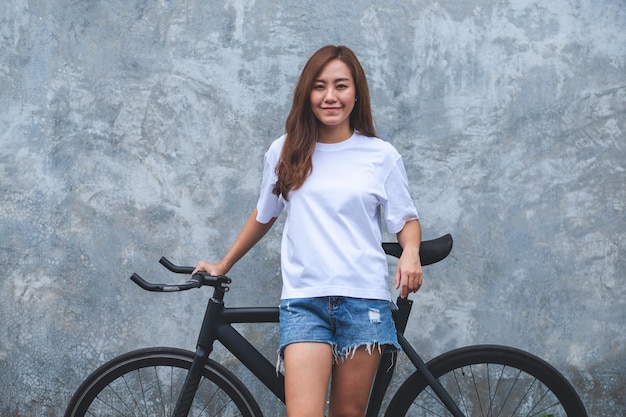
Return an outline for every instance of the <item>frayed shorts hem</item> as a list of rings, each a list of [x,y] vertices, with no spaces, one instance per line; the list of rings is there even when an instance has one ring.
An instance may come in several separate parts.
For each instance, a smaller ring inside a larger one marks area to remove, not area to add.
[[[322,343],[330,345],[332,350],[334,360],[333,361],[334,364],[347,360],[352,359],[358,349],[364,347],[370,355],[375,349],[381,354],[386,353],[391,354],[395,357],[401,350],[399,343],[381,343],[375,342],[369,343],[365,343],[346,348],[339,352],[336,345],[328,342],[314,341],[304,341],[291,342],[285,345],[281,345],[277,351],[277,355],[278,357],[276,365],[276,372],[284,372],[284,357],[283,353],[285,348],[290,344],[297,343]]]
[[[331,346],[335,363],[352,358],[357,350],[364,347],[370,354],[375,350],[381,352],[398,352],[400,348],[391,311],[395,307],[390,301],[352,298],[348,297],[317,297],[313,298],[289,299],[281,300],[280,307],[280,346],[277,352],[278,356],[277,370],[283,370],[283,353],[286,346],[293,343],[325,343]]]

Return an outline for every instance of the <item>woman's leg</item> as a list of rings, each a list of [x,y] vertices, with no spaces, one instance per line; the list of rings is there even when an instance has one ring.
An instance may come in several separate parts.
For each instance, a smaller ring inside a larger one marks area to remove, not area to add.
[[[330,399],[329,417],[363,417],[365,414],[372,383],[374,377],[382,355],[376,346],[369,353],[366,347],[360,347],[355,352],[353,357],[351,354],[344,360],[340,359],[333,369]]]
[[[283,352],[285,372],[285,392],[287,413],[288,417],[324,417],[326,397],[334,358],[331,345],[326,343],[306,343],[293,343],[286,346]]]

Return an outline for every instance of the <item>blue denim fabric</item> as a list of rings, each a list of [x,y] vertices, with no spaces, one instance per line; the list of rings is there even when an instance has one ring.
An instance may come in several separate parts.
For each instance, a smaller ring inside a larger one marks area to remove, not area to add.
[[[327,343],[332,346],[335,359],[345,359],[355,352],[357,348],[364,346],[370,351],[375,348],[381,350],[386,348],[396,352],[400,349],[391,312],[394,305],[388,301],[351,298],[347,297],[319,297],[315,298],[285,299],[280,302],[280,345],[278,352],[280,365],[284,348],[290,343],[303,342],[314,342]]]

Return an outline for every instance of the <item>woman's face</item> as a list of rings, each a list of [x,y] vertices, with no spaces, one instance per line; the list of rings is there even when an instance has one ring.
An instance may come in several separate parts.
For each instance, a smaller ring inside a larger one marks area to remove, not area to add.
[[[314,83],[310,95],[310,100],[312,111],[323,127],[337,129],[345,129],[350,130],[350,124],[349,117],[355,105],[356,95],[356,87],[351,72],[346,64],[338,59],[331,61],[324,67]]]

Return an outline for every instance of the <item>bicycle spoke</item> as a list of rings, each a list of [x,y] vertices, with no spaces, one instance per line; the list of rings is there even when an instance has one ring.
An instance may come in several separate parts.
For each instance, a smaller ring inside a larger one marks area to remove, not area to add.
[[[444,417],[444,415],[439,413],[433,409],[424,405],[420,403],[420,404],[414,402],[414,403],[418,408],[427,413],[426,415],[431,416],[440,417]],[[432,398],[436,400],[436,402],[440,400],[432,393],[428,392]],[[443,411],[443,403],[439,402],[439,406]]]
[[[205,401],[205,405],[204,406],[199,412],[199,416],[203,414],[207,409],[209,405],[215,397],[215,396],[218,392],[218,389],[214,389],[212,394],[209,396],[208,401]],[[199,384],[198,391],[202,389],[205,384],[206,379],[202,378]],[[208,413],[207,411],[207,415],[209,415]]]
[[[540,413],[546,410],[546,408],[543,409],[538,412],[534,412],[534,411],[542,402],[544,398],[547,394],[547,391],[544,390],[543,394],[541,396],[538,401],[534,404],[532,408],[527,415],[527,417],[531,417]]]
[[[486,365],[487,371],[487,382],[488,394],[487,398],[489,401],[489,405],[491,404],[492,400],[491,384],[490,371],[489,364]],[[490,415],[490,406],[487,410],[487,412],[486,416],[489,417]]]
[[[156,367],[153,367],[154,376],[158,390],[159,394],[159,398],[161,398],[161,404],[163,412],[163,417],[167,417],[166,411],[165,408],[165,404],[163,400],[164,396],[161,387],[161,382],[160,382],[158,373]]]
[[[460,384],[459,379],[460,379],[457,375],[456,369],[452,372],[452,376],[454,377],[455,384],[459,394],[462,393],[463,391]],[[458,396],[461,400],[461,404],[456,403],[458,404],[456,405],[460,407],[463,409],[464,414],[469,414],[467,405],[465,403],[465,397],[461,395]],[[458,369],[463,377],[465,374],[464,368],[460,368],[462,369]]]
[[[559,406],[560,404],[558,401],[558,400],[553,403],[547,406],[533,414],[528,416],[529,417],[541,416],[545,414],[550,410],[554,408]]]
[[[169,408],[168,412],[169,411],[166,415],[167,416],[172,415],[174,410],[172,406],[174,403],[174,389],[173,391],[174,385],[174,368],[170,366],[169,390],[170,394],[169,403],[168,401]]]

